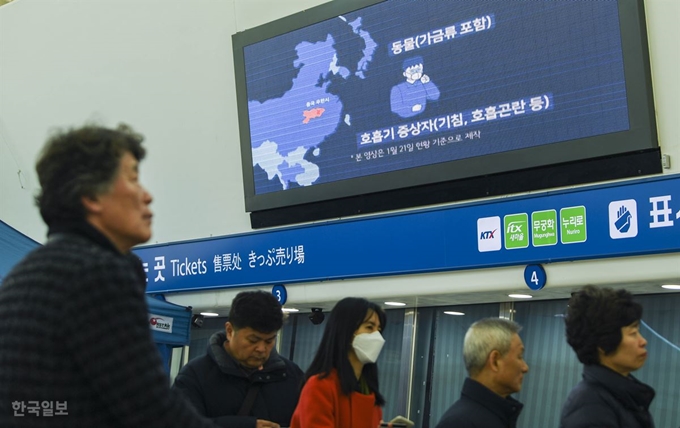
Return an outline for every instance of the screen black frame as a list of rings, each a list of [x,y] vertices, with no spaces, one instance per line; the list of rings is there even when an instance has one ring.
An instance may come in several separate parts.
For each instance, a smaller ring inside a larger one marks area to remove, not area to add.
[[[660,173],[661,165],[655,117],[647,34],[643,0],[618,0],[630,128],[626,131],[555,143],[522,149],[321,184],[256,195],[254,183],[244,56],[244,47],[304,27],[388,0],[335,0],[284,18],[232,35],[245,205],[246,212],[251,212],[252,228],[266,227],[333,218],[542,189]]]

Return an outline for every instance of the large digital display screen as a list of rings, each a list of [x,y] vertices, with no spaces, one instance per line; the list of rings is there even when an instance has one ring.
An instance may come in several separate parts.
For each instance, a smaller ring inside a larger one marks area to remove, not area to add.
[[[622,35],[622,27],[639,26],[640,15],[624,11],[642,7],[638,0],[492,0],[425,1],[421,0],[391,0],[358,7],[337,15],[333,13],[341,5],[325,6],[331,16],[310,25],[303,13],[269,26],[234,35],[237,80],[247,211],[260,210],[480,175],[656,147],[655,131],[649,121],[652,94],[643,72],[630,73],[631,50],[644,58],[644,26],[635,30],[632,49]],[[298,29],[277,33],[297,24]]]

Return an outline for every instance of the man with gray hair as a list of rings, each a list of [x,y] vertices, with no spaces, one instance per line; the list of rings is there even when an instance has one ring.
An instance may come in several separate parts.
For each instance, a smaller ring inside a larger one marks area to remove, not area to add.
[[[217,424],[200,416],[178,392],[171,391],[156,347],[152,340],[145,297],[146,276],[140,259],[131,252],[132,247],[148,241],[151,236],[152,212],[150,208],[153,196],[141,185],[139,164],[145,154],[141,136],[124,124],[114,129],[89,125],[55,133],[45,145],[36,166],[41,188],[37,200],[41,215],[49,228],[47,243],[30,253],[11,270],[0,287],[0,428],[67,428],[80,427],[113,428],[218,428]]]
[[[469,375],[464,382],[460,399],[452,405],[442,417],[436,428],[514,428],[523,405],[509,395],[520,391],[524,374],[528,372],[528,366],[523,358],[524,346],[518,333],[522,329],[517,323],[503,318],[485,318],[472,324],[465,335],[463,350],[464,362]]]

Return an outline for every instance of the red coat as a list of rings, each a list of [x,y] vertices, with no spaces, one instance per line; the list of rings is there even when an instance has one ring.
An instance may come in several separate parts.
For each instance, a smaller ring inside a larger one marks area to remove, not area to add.
[[[298,404],[291,420],[291,428],[377,428],[382,418],[382,409],[375,404],[375,394],[365,395],[358,392],[353,392],[348,396],[342,393],[340,383],[337,373],[334,369],[327,377],[322,379],[317,375],[310,378],[303,387]]]

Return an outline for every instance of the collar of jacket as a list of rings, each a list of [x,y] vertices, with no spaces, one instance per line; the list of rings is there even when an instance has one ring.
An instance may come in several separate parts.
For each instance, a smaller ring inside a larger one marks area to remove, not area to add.
[[[584,365],[583,378],[588,382],[595,383],[607,390],[619,401],[626,407],[632,410],[637,411],[643,410],[647,411],[651,402],[655,396],[655,391],[649,386],[641,382],[631,375],[626,377],[602,365]]]
[[[225,351],[223,345],[226,340],[226,332],[216,332],[210,337],[207,352],[208,354],[217,365],[221,371],[227,374],[238,377],[246,378],[252,381],[265,382],[272,382],[281,380],[286,377],[286,365],[275,349],[272,349],[269,359],[265,363],[262,370],[255,370],[249,373],[240,366],[238,362]]]
[[[48,233],[48,239],[57,239],[62,235],[66,234],[77,235],[84,237],[102,247],[112,251],[117,254],[121,254],[120,252],[106,236],[89,223],[86,221],[65,221],[50,225]]]
[[[145,290],[147,277],[141,261],[137,255],[131,252],[123,255],[106,236],[88,222],[84,221],[68,221],[60,222],[50,225],[48,232],[48,240],[56,240],[69,235],[75,235],[86,239],[92,242],[96,245],[110,251],[119,256],[124,257],[130,261]]]
[[[468,377],[465,379],[461,395],[477,402],[502,419],[505,423],[509,423],[509,427],[514,425],[524,405],[510,396],[504,398],[495,393],[480,383]]]

